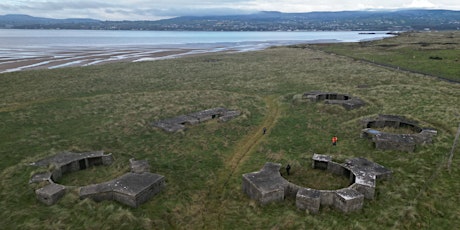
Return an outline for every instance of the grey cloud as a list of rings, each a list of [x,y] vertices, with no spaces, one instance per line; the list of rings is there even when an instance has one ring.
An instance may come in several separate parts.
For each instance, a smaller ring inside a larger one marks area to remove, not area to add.
[[[436,8],[459,9],[460,7],[459,3],[455,3],[451,0],[390,0],[384,1],[370,0],[366,0],[354,2],[339,0],[310,1],[294,0],[179,0],[77,0],[20,0],[0,0],[0,14],[28,14],[34,16],[39,16],[63,18],[70,17],[90,17],[105,20],[146,20],[184,16],[236,15],[241,14],[248,14],[256,11],[271,10],[286,12],[332,11],[347,10],[372,9],[373,8],[381,9],[386,8],[390,9],[399,8],[412,3],[428,1],[437,5]]]
[[[72,2],[74,1],[68,2],[63,2],[49,1],[51,2],[37,3],[36,3],[31,6],[37,9],[48,10],[54,10],[73,9],[77,9],[81,10],[86,9],[101,9],[111,7],[116,7],[116,5],[102,2],[94,1],[84,1]]]

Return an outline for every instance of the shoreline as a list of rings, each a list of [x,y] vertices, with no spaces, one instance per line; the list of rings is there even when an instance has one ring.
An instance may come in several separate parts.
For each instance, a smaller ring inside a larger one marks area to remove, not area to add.
[[[106,64],[120,62],[131,62],[152,61],[177,58],[188,56],[210,53],[223,53],[246,52],[260,50],[276,46],[285,46],[295,44],[332,43],[342,42],[334,39],[320,39],[322,40],[298,41],[275,41],[253,42],[225,43],[178,44],[171,48],[171,45],[142,46],[135,46],[131,45],[123,46],[101,47],[103,46],[53,47],[15,48],[5,49],[0,49],[0,74],[5,73],[29,70],[48,69],[52,69],[68,67],[75,67]]]
[[[52,69],[68,67],[74,67],[106,64],[120,62],[132,62],[151,61],[175,58],[205,53],[220,52],[230,52],[231,50],[194,49],[174,48],[165,49],[159,48],[125,49],[121,49],[113,48],[109,49],[93,47],[89,49],[73,50],[59,50],[47,53],[40,54],[39,52],[28,57],[7,57],[9,58],[1,57],[0,60],[0,74],[3,73],[14,72],[27,70],[48,69]]]
[[[370,39],[364,37],[359,40],[349,40],[345,37],[341,39],[312,37],[308,40],[280,40],[276,40],[252,41],[218,42],[210,43],[204,42],[200,43],[164,44],[139,45],[131,44],[95,44],[90,43],[86,45],[68,43],[64,45],[60,44],[56,44],[48,41],[42,45],[38,42],[24,43],[24,46],[14,46],[0,47],[0,73],[14,72],[27,70],[48,69],[97,65],[120,62],[130,62],[151,61],[176,58],[187,56],[209,53],[244,52],[260,50],[276,46],[285,46],[299,44],[330,43],[351,42],[363,41]],[[378,36],[373,39],[383,39],[384,37]]]

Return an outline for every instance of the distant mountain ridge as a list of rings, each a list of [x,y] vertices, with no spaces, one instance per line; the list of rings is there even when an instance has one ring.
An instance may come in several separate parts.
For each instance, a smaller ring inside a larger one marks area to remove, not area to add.
[[[410,10],[376,11],[353,11],[331,12],[287,13],[272,11],[264,11],[252,14],[242,15],[212,16],[185,16],[155,21],[104,21],[92,19],[57,19],[34,17],[27,15],[13,14],[0,16],[0,28],[29,29],[95,29],[118,30],[168,30],[213,31],[282,31],[305,30],[320,30],[333,31],[337,30],[380,31],[396,30],[400,31],[409,30],[422,30],[427,28],[435,30],[460,30],[460,11],[442,10],[420,10],[412,9]]]
[[[50,24],[69,23],[91,23],[100,22],[99,20],[91,19],[82,19],[78,18],[72,19],[74,18],[64,19],[55,19],[49,18],[35,17],[27,15],[21,14],[10,14],[6,15],[0,16],[0,26],[5,25],[3,24],[20,25],[42,24],[47,24],[52,25]]]

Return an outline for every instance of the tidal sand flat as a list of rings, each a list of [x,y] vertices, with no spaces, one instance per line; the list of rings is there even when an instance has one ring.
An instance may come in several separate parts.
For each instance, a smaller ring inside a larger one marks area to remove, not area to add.
[[[271,46],[287,45],[305,43],[318,43],[354,42],[363,40],[376,39],[391,36],[384,32],[365,34],[350,31],[344,32],[207,32],[185,31],[105,31],[71,30],[12,30],[2,29],[0,33],[0,73],[38,69],[51,69],[67,67],[98,65],[115,62],[130,62],[149,61],[215,52],[240,52],[264,49]]]
[[[128,62],[151,61],[160,59],[175,58],[188,55],[195,55],[200,53],[217,52],[222,51],[217,48],[211,49],[189,48],[163,48],[142,46],[144,47],[90,47],[68,48],[67,47],[48,49],[42,49],[38,48],[25,50],[23,49],[14,49],[2,50],[0,53],[14,53],[8,57],[3,57],[7,55],[1,55],[0,60],[0,73],[25,70],[42,69],[52,69],[66,67],[87,66],[104,64],[116,62]]]

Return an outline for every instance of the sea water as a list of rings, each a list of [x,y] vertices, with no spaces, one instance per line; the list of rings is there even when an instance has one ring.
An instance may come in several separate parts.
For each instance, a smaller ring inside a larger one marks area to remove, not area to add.
[[[255,45],[263,43],[264,44],[282,45],[289,44],[319,42],[356,42],[364,40],[378,39],[390,36],[385,31],[373,32],[352,31],[310,32],[231,32],[225,31],[221,32],[181,31],[139,31],[85,30],[32,30],[0,29],[0,49],[18,48],[71,47],[78,47],[129,46],[192,46],[213,45],[220,44],[237,45],[242,43]]]

